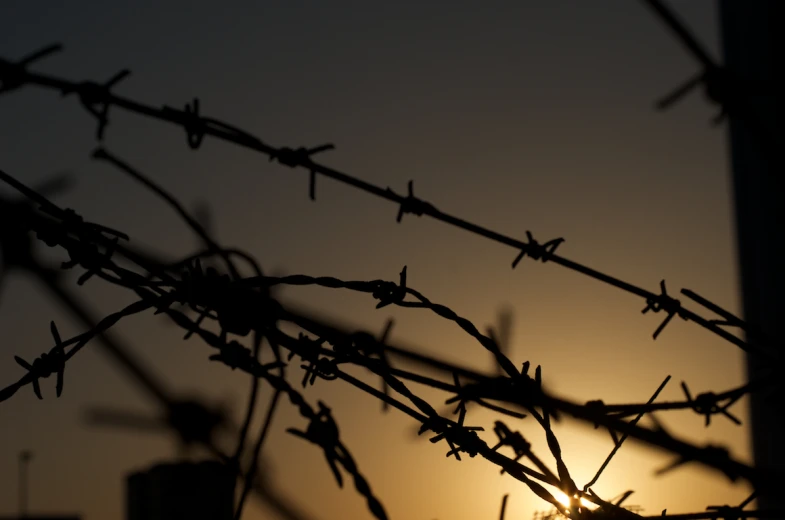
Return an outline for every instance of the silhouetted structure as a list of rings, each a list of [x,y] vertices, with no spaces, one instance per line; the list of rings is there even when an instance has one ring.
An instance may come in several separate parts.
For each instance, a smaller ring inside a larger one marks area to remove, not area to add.
[[[730,106],[730,137],[739,260],[743,298],[743,315],[750,329],[746,331],[747,339],[752,342],[775,338],[779,344],[775,345],[781,353],[780,333],[785,302],[782,297],[785,286],[785,279],[782,274],[782,231],[785,224],[785,206],[782,202],[785,189],[782,148],[784,142],[782,129],[785,106],[783,102],[783,60],[785,56],[785,39],[781,26],[785,20],[785,3],[780,0],[741,2],[721,0],[720,4],[725,68],[736,81],[730,94],[738,95],[740,106]],[[773,401],[781,401],[785,392],[779,389],[774,396],[751,394],[751,421],[754,458],[756,465],[785,470],[785,415],[780,407],[771,405]],[[752,381],[771,365],[764,359],[748,355],[748,376]],[[763,509],[777,507],[781,502],[781,496],[759,493],[758,508]],[[785,484],[781,476],[772,489],[782,489]]]
[[[166,463],[156,465],[147,470],[134,473],[128,476],[126,484],[127,510],[126,520],[168,520],[177,519],[200,520],[233,520],[233,506],[236,478],[232,471],[219,461],[205,461],[197,463],[190,462]]]
[[[18,484],[19,492],[19,517],[27,517],[28,484],[27,479],[27,467],[32,457],[32,452],[28,450],[24,450],[19,455],[19,480]]]
[[[49,516],[34,515],[20,516],[22,517],[14,516],[0,516],[0,520],[82,520],[80,515],[47,515]]]

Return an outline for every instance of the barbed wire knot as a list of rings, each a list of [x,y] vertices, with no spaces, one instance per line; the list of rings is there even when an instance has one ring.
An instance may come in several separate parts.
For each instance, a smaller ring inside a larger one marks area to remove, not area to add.
[[[200,148],[206,133],[206,125],[205,121],[200,115],[200,102],[199,98],[194,98],[192,102],[185,104],[183,112],[178,112],[168,107],[163,108],[172,114],[178,113],[181,125],[185,131],[189,148],[196,150]]]
[[[110,107],[112,103],[112,97],[111,89],[120,82],[131,74],[130,69],[123,69],[110,78],[109,80],[102,84],[90,81],[83,82],[73,87],[66,87],[61,91],[61,95],[65,96],[75,93],[79,96],[80,101],[84,108],[98,120],[97,134],[97,138],[99,142],[103,141],[105,130],[109,123],[108,115]]]
[[[287,357],[290,362],[296,355],[299,355],[303,361],[314,361],[318,359],[319,355],[319,349],[326,340],[323,338],[312,339],[300,331],[298,338],[298,344],[303,348],[304,352],[300,354],[292,350]]]
[[[512,263],[512,268],[515,268],[526,255],[535,260],[541,260],[544,264],[552,257],[560,244],[566,240],[560,237],[560,238],[553,239],[543,244],[539,244],[533,237],[530,231],[527,230],[526,233],[528,241],[517,256]]]
[[[741,425],[741,421],[726,409],[736,401],[732,400],[724,406],[719,406],[718,397],[714,392],[706,392],[699,394],[693,399],[686,382],[682,382],[681,387],[692,410],[698,414],[705,416],[705,426],[709,427],[712,415],[722,414],[737,425]]]
[[[89,229],[96,232],[129,241],[129,236],[125,233],[103,225],[85,221],[82,215],[81,215],[71,208],[66,208],[57,212],[47,211],[61,221],[67,230],[78,234],[81,228]]]
[[[329,143],[310,148],[300,147],[294,149],[290,147],[282,147],[270,154],[269,162],[276,161],[283,165],[288,166],[293,168],[297,166],[308,166],[311,162],[311,156],[329,150],[335,149],[334,144]]]
[[[446,455],[447,457],[454,456],[459,462],[461,459],[459,453],[464,452],[473,458],[486,446],[478,436],[477,431],[484,431],[484,428],[473,426],[465,426],[464,422],[466,415],[465,401],[461,400],[455,412],[460,412],[457,423],[449,423],[439,416],[430,418],[424,422],[417,435],[419,435],[430,429],[438,434],[430,439],[430,443],[436,443],[443,439],[446,441],[451,449]],[[457,374],[453,374],[455,379],[456,385],[459,386],[459,382]]]
[[[386,191],[402,199],[396,219],[396,223],[400,223],[404,214],[412,214],[419,216],[432,211],[436,211],[436,208],[432,204],[425,201],[414,196],[413,185],[413,180],[409,180],[407,185],[408,189],[408,193],[406,197],[402,197],[396,194],[393,190],[388,187]]]
[[[49,247],[56,247],[63,239],[64,235],[63,231],[59,225],[48,225],[37,227],[35,237]]]
[[[65,246],[69,256],[69,261],[61,263],[61,269],[70,269],[80,264],[87,271],[78,278],[77,284],[81,286],[92,277],[100,273],[103,268],[111,261],[116,246],[119,239],[115,237],[106,248],[103,254],[99,253],[98,247],[94,244],[90,243],[85,244],[80,242],[68,244]]]
[[[319,357],[318,359],[312,360],[307,364],[301,365],[301,368],[305,369],[305,373],[302,382],[302,386],[305,387],[309,384],[314,385],[317,378],[319,378],[330,381],[337,379],[337,366],[338,362],[334,359],[323,357]]]
[[[270,162],[277,160],[280,164],[294,168],[297,166],[309,167],[309,198],[315,201],[316,170],[312,168],[313,164],[311,157],[322,152],[335,149],[335,145],[331,143],[327,143],[322,145],[310,148],[300,147],[295,149],[288,147],[282,147],[270,154],[269,159]]]
[[[602,416],[606,415],[606,405],[603,400],[590,400],[585,403],[585,408],[589,411],[597,414]],[[594,429],[598,429],[600,425],[598,422],[594,422]]]
[[[407,282],[407,266],[404,266],[400,274],[400,279],[399,284],[383,281],[378,283],[372,294],[373,298],[380,300],[375,309],[379,309],[391,304],[399,304],[403,302],[407,293],[406,280]]]
[[[720,108],[720,112],[712,118],[712,123],[715,127],[725,120],[731,100],[731,80],[727,69],[721,66],[711,65],[704,70],[696,74],[677,87],[670,93],[659,100],[656,104],[658,110],[663,111],[668,109],[684,98],[692,91],[702,85],[705,97],[713,104]]]
[[[459,462],[461,459],[460,452],[465,452],[472,458],[476,456],[485,446],[476,431],[484,431],[484,427],[472,426],[465,426],[461,424],[447,426],[445,430],[429,440],[435,444],[441,440],[445,440],[451,449],[446,453],[446,457],[454,456]]]
[[[646,299],[646,306],[640,313],[645,314],[651,311],[658,313],[663,310],[668,314],[659,327],[654,331],[653,338],[656,339],[675,315],[679,315],[683,319],[687,320],[681,313],[681,305],[679,300],[674,298],[667,294],[665,280],[660,281],[661,294]]]
[[[522,458],[530,453],[531,445],[522,435],[519,431],[512,432],[502,421],[495,421],[494,432],[497,436],[499,440],[497,444],[491,449],[495,451],[504,446],[508,446],[513,449],[515,456],[514,461],[517,462]],[[499,473],[504,474],[506,471],[503,467]]]
[[[53,374],[57,374],[56,389],[56,396],[60,398],[63,388],[63,377],[66,359],[63,345],[54,321],[50,321],[50,330],[56,345],[48,353],[44,353],[31,364],[18,356],[14,356],[15,361],[29,372],[32,377],[32,383],[34,392],[38,399],[43,399],[41,392],[39,381],[40,378],[47,378]]]

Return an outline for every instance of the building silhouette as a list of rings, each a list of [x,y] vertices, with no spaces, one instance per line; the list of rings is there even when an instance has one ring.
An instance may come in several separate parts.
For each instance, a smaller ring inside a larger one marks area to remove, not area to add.
[[[25,515],[21,516],[0,516],[0,520],[81,520],[81,516],[77,515]]]
[[[232,520],[236,477],[224,464],[218,461],[159,463],[145,470],[130,474],[126,480],[126,520]]]

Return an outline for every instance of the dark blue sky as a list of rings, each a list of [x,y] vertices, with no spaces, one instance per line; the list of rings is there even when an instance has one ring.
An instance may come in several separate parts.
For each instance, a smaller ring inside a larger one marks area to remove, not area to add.
[[[654,291],[664,277],[675,292],[686,286],[733,311],[739,309],[724,129],[708,126],[714,110],[696,94],[664,115],[653,110],[653,102],[696,71],[698,67],[642,2],[630,0],[552,0],[517,2],[46,2],[5,0],[0,6],[0,57],[14,59],[52,42],[63,42],[66,51],[37,64],[34,69],[76,80],[105,80],[124,67],[133,71],[116,92],[155,105],[181,106],[198,96],[204,113],[230,122],[279,147],[336,143],[337,149],[323,156],[323,163],[402,194],[413,178],[417,194],[447,212],[517,237],[567,238],[560,254]],[[480,325],[492,322],[500,304],[511,304],[517,316],[512,360],[542,365],[554,391],[580,400],[644,401],[668,373],[674,376],[662,399],[680,399],[677,381],[686,380],[698,391],[727,389],[742,380],[741,354],[694,326],[675,322],[655,344],[650,338],[661,317],[639,314],[643,304],[635,298],[555,266],[524,262],[515,272],[508,268],[516,252],[413,215],[396,226],[397,207],[327,180],[318,183],[316,203],[307,198],[307,176],[230,145],[208,140],[197,153],[188,149],[183,131],[115,110],[104,145],[160,182],[189,205],[208,200],[219,239],[251,250],[266,268],[349,279],[393,279],[406,263],[411,285]],[[1,405],[0,513],[14,512],[17,451],[34,449],[32,506],[38,510],[82,510],[86,519],[121,520],[123,474],[174,454],[170,440],[85,428],[80,418],[86,405],[114,403],[143,410],[155,408],[93,345],[75,358],[63,398],[53,400],[53,385],[44,382],[44,402],[25,391]],[[179,257],[198,243],[166,206],[116,170],[90,160],[96,125],[74,100],[32,87],[0,98],[0,168],[29,184],[62,170],[73,172],[78,185],[56,202],[129,233],[134,241]],[[401,415],[379,416],[378,403],[336,383],[318,385],[305,395],[332,405],[344,437],[393,519],[493,519],[503,492],[512,492],[508,515],[528,515],[544,506],[534,495],[481,460],[457,464],[429,443],[409,444],[410,421]],[[238,414],[244,405],[247,380],[206,362],[207,351],[197,341],[182,342],[176,329],[146,314],[117,327],[144,359],[176,389],[231,401]],[[718,482],[711,474],[686,469],[661,480],[651,470],[670,459],[631,445],[612,464],[594,490],[610,497],[632,488],[649,514],[703,509],[708,503],[732,503],[747,492]],[[488,355],[452,325],[412,310],[375,311],[368,298],[323,290],[291,289],[284,297],[356,326],[380,329],[390,314],[398,321],[392,337],[466,363],[489,367]],[[295,498],[297,485],[307,483],[312,496],[302,505],[319,520],[367,518],[363,500],[350,490],[337,489],[319,451],[283,434],[286,427],[303,425],[295,412],[285,410],[266,449],[280,488]],[[30,280],[15,276],[1,294],[0,331],[9,341],[3,345],[0,385],[20,377],[12,354],[33,358],[49,347],[48,320],[55,319],[65,337],[82,331]],[[568,425],[563,432],[565,456],[581,484],[590,478],[611,447],[606,436]],[[724,424],[703,431],[700,417],[676,414],[670,423],[687,438],[727,442],[739,457],[749,457],[745,430]],[[716,57],[719,39],[714,1],[669,2]],[[82,291],[97,311],[110,312],[129,302],[129,294],[91,282]],[[262,507],[254,502],[245,519],[265,518]],[[545,449],[535,426],[523,424],[524,429]],[[385,440],[391,452],[380,451],[371,438]],[[492,425],[492,416],[477,412],[478,421]]]

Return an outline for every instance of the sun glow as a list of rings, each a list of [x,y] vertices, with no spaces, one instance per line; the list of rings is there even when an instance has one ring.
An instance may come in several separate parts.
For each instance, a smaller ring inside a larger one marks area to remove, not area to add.
[[[553,490],[552,494],[560,503],[567,507],[571,506],[570,505],[570,499],[568,495],[563,492],[559,490]],[[583,507],[590,508],[596,506],[584,498],[580,498],[580,505]]]

